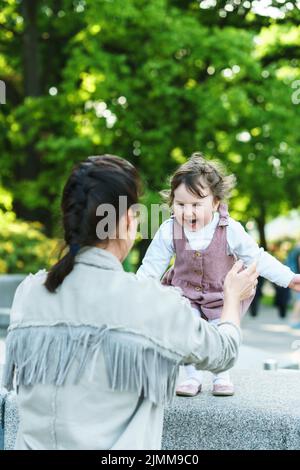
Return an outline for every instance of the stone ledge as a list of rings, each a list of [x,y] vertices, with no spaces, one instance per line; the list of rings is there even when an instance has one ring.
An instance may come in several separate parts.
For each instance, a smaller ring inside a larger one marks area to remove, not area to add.
[[[5,404],[5,400],[7,395],[7,391],[4,389],[0,389],[0,449],[3,449],[4,447],[4,416]]]
[[[9,325],[10,321],[10,309],[8,308],[0,308],[0,328],[3,329],[7,329]]]
[[[233,370],[231,375],[235,384],[236,394],[232,397],[215,397],[211,395],[211,385],[208,373],[206,374],[203,392],[195,398],[176,397],[173,404],[166,409],[163,434],[163,449],[170,450],[289,450],[300,449],[300,372],[291,370],[269,371]],[[6,394],[3,390],[1,396],[5,401],[5,426],[4,441],[5,449],[12,449],[14,444],[18,422],[18,416],[14,394]]]
[[[231,375],[235,384],[236,394],[232,397],[215,397],[210,394],[211,384],[206,381],[201,394],[193,398],[176,397],[174,403],[166,410],[165,417],[163,439],[163,449],[174,450],[199,450],[278,449],[300,449],[300,372],[290,370],[268,371],[232,370]]]
[[[12,303],[15,291],[19,284],[23,281],[26,276],[25,274],[6,274],[4,275],[0,275],[0,308],[10,308]]]
[[[4,420],[4,450],[13,450],[14,448],[18,427],[19,422],[19,418],[17,406],[16,397],[14,393],[8,393],[5,398],[4,405],[5,405]]]
[[[6,274],[4,275],[0,275],[0,328],[5,329],[9,326],[10,316],[10,308],[12,304],[15,292],[19,284],[23,281],[26,276],[25,274]]]

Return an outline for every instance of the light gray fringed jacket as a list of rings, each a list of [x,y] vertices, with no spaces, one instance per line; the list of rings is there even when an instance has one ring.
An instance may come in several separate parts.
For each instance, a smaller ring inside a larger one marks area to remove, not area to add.
[[[49,293],[43,285],[46,277],[45,271],[27,277],[17,289],[13,305],[7,342],[6,363],[4,377],[4,386],[11,390],[15,381],[20,415],[20,425],[16,445],[16,449],[161,449],[164,405],[173,398],[179,363],[196,362],[200,368],[217,372],[232,367],[237,356],[240,339],[240,330],[231,323],[224,323],[216,327],[201,319],[194,316],[189,301],[183,297],[176,288],[161,286],[158,281],[150,279],[139,280],[134,274],[124,272],[121,264],[114,255],[102,249],[87,247],[78,252],[74,269],[66,278],[55,294]]]

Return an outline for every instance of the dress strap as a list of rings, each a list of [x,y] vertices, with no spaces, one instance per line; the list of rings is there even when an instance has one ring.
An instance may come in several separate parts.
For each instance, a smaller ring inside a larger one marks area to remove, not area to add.
[[[219,222],[218,226],[227,226],[229,223],[229,215],[228,208],[227,204],[223,203],[220,203],[218,211],[220,216]]]

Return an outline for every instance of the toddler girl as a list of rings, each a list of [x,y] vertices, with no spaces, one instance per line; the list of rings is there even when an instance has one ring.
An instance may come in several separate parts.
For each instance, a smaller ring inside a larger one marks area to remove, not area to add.
[[[223,305],[223,284],[226,275],[237,259],[241,259],[246,267],[256,260],[258,273],[275,284],[300,291],[300,275],[296,275],[287,267],[257,245],[240,224],[230,217],[225,203],[235,185],[234,175],[227,176],[219,164],[205,160],[201,154],[196,153],[176,171],[171,180],[171,188],[168,194],[169,201],[173,214],[169,219],[162,223],[147,251],[137,275],[155,277],[162,280],[163,284],[180,287],[184,296],[188,298],[194,308],[195,314],[214,324],[218,324]],[[195,396],[201,391],[202,381],[202,373],[192,365],[186,365],[187,379],[177,387],[176,395]],[[228,371],[213,375],[213,395],[234,395],[234,389]],[[241,316],[246,312],[252,300],[252,297],[241,303]],[[171,260],[175,254],[175,264],[166,272]]]

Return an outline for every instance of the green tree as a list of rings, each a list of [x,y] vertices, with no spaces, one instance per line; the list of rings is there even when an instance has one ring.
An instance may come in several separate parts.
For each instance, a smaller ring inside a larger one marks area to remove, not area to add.
[[[297,156],[299,148],[299,138],[296,130],[299,122],[299,108],[292,101],[292,84],[299,76],[299,9],[286,6],[292,2],[271,2],[281,13],[276,19],[253,12],[254,2],[209,2],[187,1],[150,0],[95,0],[90,2],[66,0],[47,0],[22,1],[10,0],[1,3],[0,26],[0,75],[7,85],[7,104],[0,109],[1,182],[14,194],[14,208],[18,216],[45,224],[48,234],[56,234],[60,192],[66,176],[75,162],[91,154],[116,153],[131,160],[140,170],[145,183],[146,193],[159,191],[166,183],[168,175],[195,150],[202,150],[209,158],[217,157],[237,174],[239,184],[232,202],[233,214],[243,221],[254,218],[259,228],[262,244],[266,245],[264,226],[267,219],[298,205],[299,195]]]

